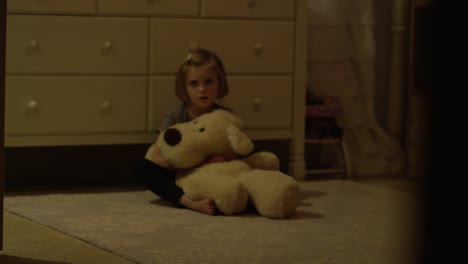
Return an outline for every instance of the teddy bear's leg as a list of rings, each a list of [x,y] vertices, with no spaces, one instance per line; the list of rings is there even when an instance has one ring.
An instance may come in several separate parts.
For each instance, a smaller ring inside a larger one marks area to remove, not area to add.
[[[256,169],[245,174],[241,177],[241,181],[247,189],[251,201],[254,205],[259,213],[264,216],[270,218],[284,218],[292,214],[295,210],[299,202],[299,187],[296,181],[290,176],[279,171],[263,170]]]
[[[252,168],[267,170],[279,170],[280,166],[280,163],[278,157],[274,154],[270,152],[264,151],[260,152],[257,152],[243,159],[241,159],[245,162]]]
[[[240,213],[246,209],[248,201],[248,195],[247,191],[241,183],[236,179],[225,175],[203,174],[198,174],[196,175],[192,175],[184,180],[178,182],[178,184],[191,199],[198,200],[206,198],[213,199],[218,210],[223,213],[229,215]]]

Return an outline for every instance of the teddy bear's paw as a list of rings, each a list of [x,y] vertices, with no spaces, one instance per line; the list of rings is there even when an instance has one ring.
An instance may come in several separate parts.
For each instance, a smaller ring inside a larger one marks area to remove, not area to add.
[[[293,214],[298,206],[299,200],[299,188],[297,184],[291,184],[280,189],[273,199],[269,199],[268,196],[258,197],[254,203],[260,215],[270,218],[277,219],[285,218]]]
[[[284,174],[279,171],[272,171],[255,169],[241,178],[244,185],[248,191],[251,200],[260,215],[270,218],[284,218],[293,214],[299,203],[299,187],[296,181],[291,176]]]
[[[251,155],[243,159],[243,161],[247,163],[250,167],[255,169],[272,170],[279,170],[280,168],[280,163],[278,157],[274,154],[270,152],[264,151],[260,152],[258,152]]]

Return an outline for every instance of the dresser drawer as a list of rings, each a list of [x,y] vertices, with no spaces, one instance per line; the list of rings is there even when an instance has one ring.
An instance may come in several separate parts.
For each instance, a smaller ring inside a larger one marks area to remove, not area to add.
[[[233,76],[228,78],[230,90],[229,94],[225,99],[224,103],[231,108],[245,120],[245,129],[266,128],[290,128],[292,123],[291,121],[292,103],[292,79],[288,76]]]
[[[283,18],[292,19],[294,16],[295,1],[287,0],[238,0],[234,1],[230,0],[202,0],[201,10],[202,16],[211,17],[246,17],[269,18]]]
[[[283,21],[272,22],[264,21],[204,20],[191,19],[179,20],[151,19],[151,50],[150,69],[152,73],[173,73],[183,60],[189,50],[196,47],[202,47],[215,51],[224,62],[227,72],[232,73],[292,73],[293,53],[294,27],[291,22]]]
[[[108,132],[112,133],[127,132],[144,132],[146,127],[146,78],[140,77],[28,77],[21,76],[14,77],[6,77],[6,106],[5,127],[6,135],[52,135]]]
[[[198,11],[199,9],[197,0],[98,0],[98,13],[105,14],[139,15],[154,15],[175,16],[179,15],[190,16],[198,16]]]
[[[7,74],[76,74],[145,73],[147,69],[147,20],[140,18],[106,18],[51,16],[33,16],[9,15],[7,23],[7,37],[6,70]]]
[[[149,112],[148,116],[149,132],[154,133],[159,129],[163,119],[164,114],[169,111],[176,106],[180,102],[179,98],[175,95],[175,78],[167,76],[160,76],[156,77],[150,77],[150,85],[148,97],[149,97]]]
[[[7,5],[7,12],[30,13],[45,13],[76,14],[90,14],[95,12],[95,0],[8,0]]]

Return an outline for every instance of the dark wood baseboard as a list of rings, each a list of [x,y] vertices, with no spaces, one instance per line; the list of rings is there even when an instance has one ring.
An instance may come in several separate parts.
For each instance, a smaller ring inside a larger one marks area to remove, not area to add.
[[[55,187],[91,184],[95,185],[118,184],[134,184],[139,182],[133,173],[133,166],[138,159],[143,158],[150,144],[140,144],[138,145],[125,145],[46,147],[11,147],[5,149],[5,187],[8,191],[22,189],[34,189],[55,186]],[[265,150],[276,153],[280,157],[282,171],[287,173],[288,165],[289,141],[255,141],[255,151]]]

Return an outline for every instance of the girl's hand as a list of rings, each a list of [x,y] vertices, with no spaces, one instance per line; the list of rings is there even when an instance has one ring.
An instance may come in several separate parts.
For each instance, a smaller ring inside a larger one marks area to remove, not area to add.
[[[220,162],[224,162],[225,160],[223,156],[221,155],[214,155],[214,156],[205,161],[205,163],[211,163]]]
[[[218,154],[216,154],[202,162],[199,166],[200,166],[211,163],[221,162],[230,161],[236,159],[235,155],[229,156],[225,156]]]

